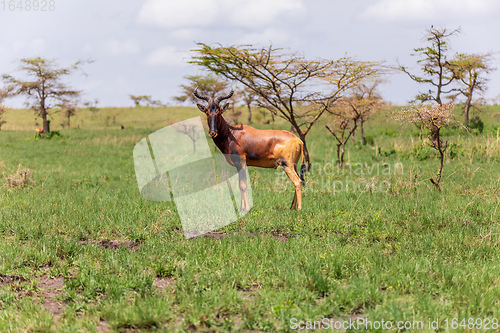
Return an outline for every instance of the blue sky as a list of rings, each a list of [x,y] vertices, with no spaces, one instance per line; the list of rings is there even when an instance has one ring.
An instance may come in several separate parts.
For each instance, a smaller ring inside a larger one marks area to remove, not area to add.
[[[500,4],[499,0],[375,0],[337,1],[315,0],[187,0],[105,1],[89,0],[81,2],[54,0],[54,11],[10,11],[6,0],[6,9],[0,7],[0,73],[12,73],[17,67],[17,60],[24,57],[40,56],[57,60],[62,65],[68,65],[79,59],[95,59],[94,63],[85,65],[86,76],[75,74],[70,81],[75,88],[84,90],[86,99],[98,98],[101,106],[122,106],[133,105],[127,94],[146,94],[173,104],[171,97],[179,94],[179,85],[185,83],[184,76],[201,73],[200,69],[188,64],[189,51],[196,47],[195,42],[231,45],[251,43],[259,46],[274,45],[303,53],[308,59],[317,57],[335,59],[345,55],[354,56],[361,60],[382,61],[394,65],[397,61],[407,66],[415,66],[415,59],[410,56],[414,47],[424,46],[424,31],[432,25],[436,27],[461,28],[464,33],[451,40],[453,51],[472,53],[499,52]],[[390,77],[381,90],[386,99],[396,104],[406,103],[420,90],[427,90],[400,73]],[[489,87],[486,98],[500,100],[500,69],[490,75]],[[500,68],[500,54],[496,54],[493,67]]]

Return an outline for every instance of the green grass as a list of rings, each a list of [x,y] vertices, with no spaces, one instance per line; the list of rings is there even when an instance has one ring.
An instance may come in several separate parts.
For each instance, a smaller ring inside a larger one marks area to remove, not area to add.
[[[226,233],[225,237],[200,237],[188,240],[179,231],[181,224],[173,202],[147,202],[139,196],[131,151],[135,144],[154,130],[179,119],[200,115],[194,108],[140,109],[103,109],[94,116],[81,113],[82,129],[61,130],[62,137],[36,141],[28,120],[12,110],[5,128],[21,128],[29,131],[0,131],[0,172],[7,176],[15,172],[20,164],[31,171],[36,184],[10,190],[2,178],[0,182],[0,273],[9,276],[23,276],[27,281],[0,279],[0,332],[39,332],[146,331],[290,331],[291,319],[310,321],[323,319],[389,321],[423,320],[428,331],[428,319],[443,321],[447,318],[500,318],[500,145],[496,132],[498,108],[493,107],[481,113],[487,129],[481,136],[451,130],[445,138],[451,145],[446,157],[441,192],[435,191],[428,179],[436,174],[439,163],[434,153],[419,143],[416,128],[409,128],[401,135],[397,124],[383,113],[368,121],[366,133],[373,137],[373,145],[361,146],[358,140],[347,145],[346,161],[351,165],[342,171],[334,168],[335,142],[320,123],[307,138],[314,168],[307,176],[303,211],[288,210],[294,194],[289,183],[280,181],[284,172],[255,168],[249,169],[255,205],[246,216],[220,230]],[[51,294],[42,281],[59,281],[64,283]],[[121,112],[114,126],[103,126],[114,112]],[[104,246],[103,240],[122,241],[125,246]],[[364,189],[367,182],[374,185],[371,191]],[[334,182],[342,191],[332,192]],[[123,122],[127,130],[116,129]],[[276,127],[287,128],[282,122]]]

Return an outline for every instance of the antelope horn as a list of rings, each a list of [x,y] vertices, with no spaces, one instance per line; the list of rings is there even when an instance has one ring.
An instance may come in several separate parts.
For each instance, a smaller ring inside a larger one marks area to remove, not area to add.
[[[229,94],[225,96],[220,96],[216,98],[214,102],[217,104],[219,104],[222,100],[229,99],[234,93],[234,92],[232,89]]]
[[[197,88],[196,88],[193,94],[195,94],[193,95],[199,99],[202,99],[206,101],[207,102],[209,102],[210,98],[206,96],[203,96],[198,93]]]

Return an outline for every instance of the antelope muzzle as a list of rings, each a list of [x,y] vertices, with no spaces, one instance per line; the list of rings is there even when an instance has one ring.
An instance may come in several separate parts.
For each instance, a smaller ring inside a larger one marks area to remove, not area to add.
[[[210,117],[209,126],[209,135],[212,139],[218,136],[217,128],[217,116],[212,116]]]

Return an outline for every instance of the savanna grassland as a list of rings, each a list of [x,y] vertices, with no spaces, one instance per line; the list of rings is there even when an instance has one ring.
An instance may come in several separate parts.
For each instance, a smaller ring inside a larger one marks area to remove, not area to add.
[[[71,129],[61,129],[56,116],[51,127],[61,133],[50,140],[34,138],[35,123],[32,111],[8,110],[0,138],[0,332],[163,332],[290,331],[301,321],[323,320],[329,323],[348,321],[391,321],[395,332],[398,321],[424,321],[424,328],[409,328],[405,331],[433,331],[428,322],[439,319],[439,331],[450,331],[453,318],[457,318],[457,331],[479,331],[479,326],[470,325],[469,318],[489,320],[489,331],[499,331],[500,305],[500,106],[490,106],[482,110],[483,132],[454,129],[444,131],[444,139],[449,141],[440,193],[428,180],[436,174],[439,162],[434,151],[420,143],[416,126],[402,132],[388,112],[382,112],[366,122],[367,146],[360,145],[359,133],[347,146],[345,170],[335,168],[335,140],[319,123],[307,138],[313,165],[306,178],[302,212],[288,210],[294,194],[289,183],[282,181],[282,170],[250,168],[254,206],[247,215],[219,231],[193,239],[184,238],[174,202],[148,202],[139,196],[131,151],[141,138],[175,121],[201,115],[196,108],[104,108],[94,113],[84,110],[72,119]],[[15,177],[18,169],[29,169],[24,187],[12,185],[4,178]],[[276,128],[290,129],[278,121]],[[272,126],[255,124],[261,129]]]

